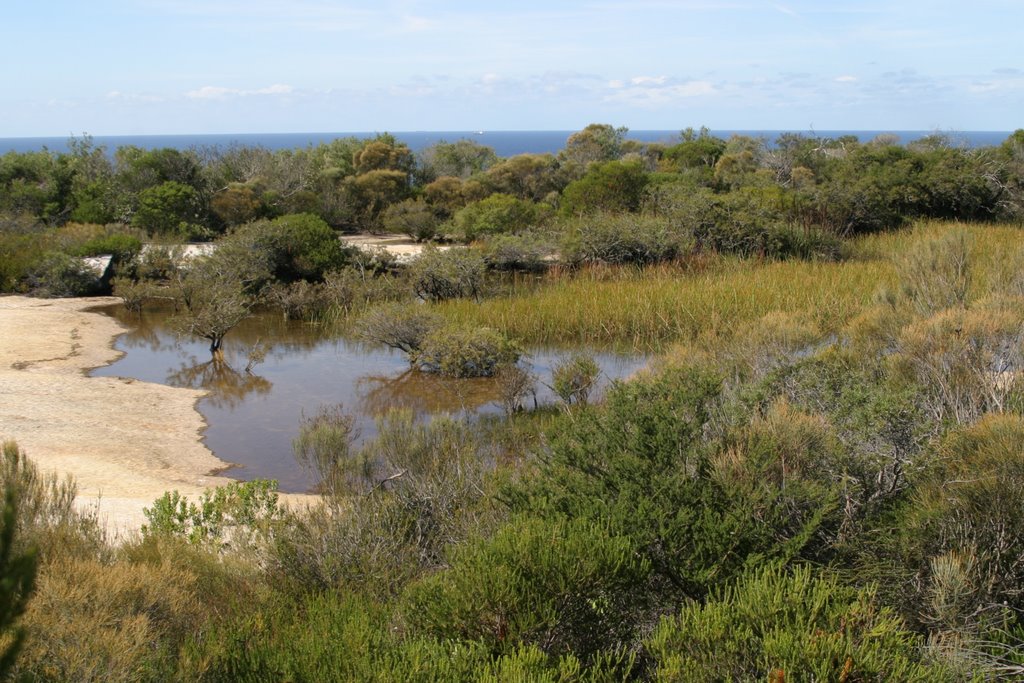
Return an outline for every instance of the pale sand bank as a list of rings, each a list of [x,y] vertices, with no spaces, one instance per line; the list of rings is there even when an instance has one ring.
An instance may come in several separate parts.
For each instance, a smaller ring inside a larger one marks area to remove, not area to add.
[[[208,487],[226,484],[233,480],[214,474],[227,466],[200,441],[205,422],[194,406],[204,391],[170,387],[123,378],[87,377],[87,370],[111,363],[121,355],[111,345],[123,329],[113,318],[84,310],[102,304],[120,303],[115,298],[52,299],[0,296],[0,440],[13,439],[42,470],[73,475],[79,486],[79,505],[99,505],[100,516],[114,532],[137,530],[144,521],[142,510],[168,490],[176,489],[192,498]],[[293,503],[311,498],[306,496],[286,496]]]

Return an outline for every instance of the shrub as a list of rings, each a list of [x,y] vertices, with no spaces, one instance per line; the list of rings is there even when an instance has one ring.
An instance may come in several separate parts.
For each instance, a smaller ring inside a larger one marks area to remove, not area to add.
[[[967,306],[972,281],[971,236],[963,229],[951,231],[938,239],[921,241],[897,261],[896,267],[900,293],[916,312],[923,315],[930,315],[947,308]]]
[[[536,387],[537,377],[532,373],[516,364],[510,364],[499,367],[495,375],[502,406],[507,416],[510,416],[524,408],[524,402],[528,396],[533,396],[536,405]]]
[[[282,512],[277,503],[276,482],[268,480],[255,480],[247,482],[236,482],[204,491],[197,504],[189,501],[176,491],[166,493],[143,511],[149,523],[141,527],[143,536],[168,536],[182,538],[195,545],[205,545],[223,550],[230,547],[237,551],[253,550],[266,544],[273,531],[273,525],[280,519]]]
[[[47,297],[67,297],[84,296],[98,292],[99,286],[99,279],[81,259],[61,252],[49,252],[37,263],[27,275],[26,281],[33,295]]]
[[[524,519],[509,523],[489,539],[460,546],[454,554],[450,568],[412,585],[407,595],[406,617],[414,626],[440,638],[481,643],[492,653],[506,653],[521,645],[535,645],[550,655],[571,653],[585,660],[599,650],[628,640],[637,606],[634,590],[644,583],[650,566],[638,556],[630,540],[598,523],[579,521],[548,521]]]
[[[656,667],[656,680],[687,681],[765,680],[774,681],[825,680],[846,681],[862,680],[949,681],[950,672],[922,661],[923,644],[891,610],[878,604],[872,588],[853,589],[843,585],[833,576],[818,574],[808,567],[798,567],[790,571],[767,567],[749,572],[733,586],[715,592],[705,604],[693,603],[684,606],[677,616],[663,621],[646,643]]]
[[[356,322],[356,334],[362,340],[387,346],[404,352],[410,356],[410,361],[415,362],[414,356],[422,346],[425,338],[442,324],[440,316],[420,305],[393,303],[373,307]]]
[[[27,635],[25,628],[18,622],[24,612],[35,585],[37,568],[37,548],[32,548],[18,553],[16,546],[16,536],[19,514],[21,478],[19,470],[24,471],[17,461],[23,457],[14,442],[4,442],[3,447],[3,507],[0,511],[0,599],[0,677],[7,677],[13,667]]]
[[[590,213],[605,212],[635,211],[639,209],[648,180],[640,162],[608,161],[604,163],[592,164],[583,177],[570,183],[562,192],[560,210],[564,216],[577,216]]]
[[[428,246],[408,267],[408,278],[417,297],[425,301],[440,301],[456,298],[472,298],[479,301],[484,292],[486,269],[484,257],[477,250],[456,248],[443,250]]]
[[[1024,419],[1017,415],[989,415],[972,427],[951,433],[942,444],[937,458],[917,479],[912,505],[905,509],[898,545],[904,549],[904,563],[917,574],[914,584],[922,593],[905,596],[908,604],[926,624],[945,630],[977,630],[1000,623],[1006,607],[1018,615],[1024,607],[1020,586],[1024,584],[1024,531],[1019,522],[1019,492],[1024,483],[1024,454],[1020,445],[1024,440]],[[953,580],[962,585],[954,590]]]
[[[274,562],[276,570],[303,589],[349,586],[377,596],[389,596],[401,590],[411,579],[444,564],[446,548],[488,528],[495,511],[486,474],[493,468],[495,453],[478,431],[465,423],[437,417],[428,423],[417,420],[410,411],[392,412],[378,419],[376,437],[357,450],[348,447],[346,432],[329,423],[323,431],[297,443],[328,455],[319,460],[336,471],[324,473],[325,480],[341,483],[328,492],[327,503],[291,517],[287,531],[278,536]]]
[[[573,404],[586,405],[591,392],[596,385],[600,374],[600,367],[591,355],[578,353],[557,363],[552,369],[552,389],[567,408]]]
[[[321,489],[326,493],[334,496],[360,489],[359,485],[367,479],[370,464],[353,451],[352,445],[357,437],[353,416],[344,412],[340,405],[332,407],[322,406],[315,415],[308,417],[303,414],[298,434],[292,444],[296,459],[319,475]]]
[[[536,232],[530,231],[514,235],[505,234],[488,237],[481,247],[487,264],[490,268],[498,270],[528,272],[539,272],[545,270],[556,253],[556,245],[550,237]]]
[[[311,214],[292,214],[266,221],[260,221],[241,226],[225,240],[225,244],[237,243],[239,247],[260,251],[269,263],[273,278],[285,282],[300,280],[320,281],[325,273],[345,266],[350,258],[352,250],[343,246],[332,228],[320,218]]]
[[[502,366],[517,362],[521,354],[520,347],[492,328],[445,326],[433,330],[424,337],[421,345],[412,358],[418,369],[456,378],[491,376]]]
[[[598,214],[578,220],[568,229],[563,246],[563,257],[567,262],[576,264],[585,263],[635,264],[642,265],[671,260],[684,255],[690,251],[690,240],[663,218],[622,214]]]
[[[496,193],[478,201],[469,204],[455,213],[452,222],[453,228],[469,242],[487,235],[510,233],[521,231],[534,226],[544,218],[544,212],[540,206],[527,199],[519,199],[508,194]]]
[[[380,219],[382,229],[387,232],[405,234],[417,241],[425,241],[433,238],[436,234],[439,221],[433,210],[424,201],[408,199],[387,207],[383,212]]]

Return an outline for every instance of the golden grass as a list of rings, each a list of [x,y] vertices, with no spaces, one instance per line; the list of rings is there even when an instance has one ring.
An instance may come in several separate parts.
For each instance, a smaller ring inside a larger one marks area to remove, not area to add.
[[[528,344],[580,345],[657,353],[670,344],[702,338],[731,339],[733,332],[775,312],[797,315],[827,334],[837,330],[868,306],[879,289],[894,285],[893,255],[903,252],[916,242],[934,237],[962,224],[930,222],[911,230],[864,237],[850,243],[850,259],[836,263],[795,261],[765,262],[754,259],[710,258],[701,269],[680,266],[649,268],[596,268],[573,275],[550,275],[540,286],[476,304],[468,301],[451,301],[437,307],[445,316],[456,321],[494,327]],[[965,226],[976,235],[977,287],[988,288],[988,277],[1001,257],[1016,249],[1022,232],[1010,226]]]

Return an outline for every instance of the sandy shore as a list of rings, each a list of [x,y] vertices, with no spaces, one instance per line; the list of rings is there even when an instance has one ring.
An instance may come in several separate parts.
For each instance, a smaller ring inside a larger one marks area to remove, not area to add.
[[[99,505],[100,516],[114,533],[136,530],[145,521],[141,511],[168,490],[176,489],[192,498],[207,488],[232,481],[214,474],[228,464],[215,457],[200,440],[205,423],[194,404],[205,392],[148,383],[125,378],[87,377],[87,370],[111,363],[121,355],[111,345],[123,329],[113,318],[84,310],[94,306],[120,302],[112,298],[42,300],[16,296],[0,297],[0,440],[13,439],[42,470],[73,475],[79,486],[79,505]]]

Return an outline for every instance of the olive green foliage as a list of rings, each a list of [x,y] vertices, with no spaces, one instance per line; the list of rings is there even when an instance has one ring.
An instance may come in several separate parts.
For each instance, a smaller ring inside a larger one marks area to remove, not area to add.
[[[377,436],[354,449],[344,413],[325,408],[324,416],[308,421],[295,447],[314,451],[319,466],[334,470],[325,472],[326,504],[289,518],[288,524],[278,537],[272,566],[287,580],[304,589],[346,586],[378,596],[396,595],[412,579],[443,564],[447,548],[491,526],[494,508],[488,474],[493,467],[494,447],[485,440],[482,432],[467,423],[438,418],[428,423],[418,422],[410,412],[391,412],[378,420]]]
[[[484,294],[486,282],[486,263],[483,255],[477,250],[466,248],[440,249],[429,245],[409,266],[407,277],[416,296],[427,302],[434,302],[457,298],[464,298],[480,300]]]
[[[3,447],[3,508],[0,512],[0,637],[4,641],[0,648],[0,677],[6,677],[11,670],[27,636],[26,630],[19,622],[34,588],[37,570],[37,550],[33,548],[19,552],[16,543],[18,524],[20,488],[24,466],[18,463],[23,456],[14,442],[4,442]]]
[[[298,462],[311,469],[319,475],[321,490],[335,496],[358,489],[360,483],[369,477],[368,467],[372,465],[360,457],[351,447],[357,435],[353,417],[340,406],[323,406],[312,416],[303,415],[298,434],[293,441],[293,450]]]
[[[584,263],[631,264],[643,265],[672,260],[684,256],[690,252],[692,241],[686,233],[679,230],[664,218],[631,214],[602,213],[579,219],[570,225],[562,245],[564,259],[569,263],[579,264]]]
[[[385,232],[406,234],[419,242],[431,239],[435,236],[440,222],[436,214],[424,201],[408,199],[401,202],[388,206],[381,215],[381,227]]]
[[[519,346],[494,329],[456,326],[442,326],[426,334],[411,360],[416,367],[427,372],[435,372],[444,376],[460,378],[493,376],[501,366],[515,364],[523,353]]]
[[[938,455],[916,479],[912,505],[907,508],[900,527],[908,565],[917,572],[923,595],[917,593],[918,618],[941,629],[982,631],[1004,619],[1003,609],[1018,614],[1023,605],[1019,588],[1024,564],[1024,535],[1017,521],[1017,493],[1024,477],[1024,461],[1020,445],[1024,429],[1024,422],[1019,415],[990,415],[966,430],[952,433],[940,447]]]
[[[455,232],[468,242],[489,235],[519,232],[535,226],[544,220],[546,212],[544,208],[531,201],[500,193],[495,193],[486,198],[469,204],[455,213],[452,222],[452,226]]]
[[[156,235],[193,239],[203,235],[200,197],[194,187],[175,181],[168,181],[156,186],[147,188],[139,192],[138,205],[132,219],[133,225]]]
[[[948,681],[951,672],[923,660],[923,639],[908,630],[896,614],[879,604],[872,588],[851,589],[834,577],[803,566],[788,571],[768,566],[744,574],[735,584],[717,591],[703,604],[685,604],[677,616],[664,620],[646,643],[656,667],[653,678],[660,681],[726,681],[749,680],[790,681]]]
[[[25,285],[35,296],[50,297],[66,297],[83,296],[98,293],[100,288],[99,278],[80,258],[56,251],[52,251],[43,255],[41,259],[32,266],[25,278]]]
[[[583,177],[570,183],[562,192],[560,210],[563,215],[572,216],[602,211],[635,211],[640,208],[648,178],[639,162],[610,161],[591,166]]]
[[[500,160],[493,149],[469,139],[462,139],[454,142],[441,141],[427,148],[420,153],[421,162],[426,176],[432,179],[442,177],[466,178],[485,171]]]
[[[522,644],[535,644],[551,656],[570,653],[586,658],[621,641],[632,625],[631,615],[638,606],[633,592],[644,583],[650,565],[636,550],[631,540],[596,522],[582,521],[563,522],[528,519],[509,523],[488,540],[466,546],[455,553],[449,569],[412,585],[408,593],[406,618],[419,628],[441,638],[483,643],[488,650],[500,654]]]
[[[512,496],[514,508],[544,516],[579,518],[607,523],[612,533],[628,537],[652,568],[652,591],[696,598],[738,574],[747,562],[772,558],[788,559],[805,551],[829,507],[829,494],[807,493],[813,500],[792,506],[801,512],[790,518],[785,489],[753,485],[773,464],[773,452],[741,458],[734,468],[727,459],[714,458],[702,439],[721,389],[719,378],[708,372],[691,368],[612,387],[602,408],[592,412],[569,414],[557,434],[552,434],[551,451],[543,463],[540,478]]]
[[[538,231],[527,231],[517,234],[502,234],[488,237],[481,247],[488,267],[494,270],[530,272],[542,272],[556,260],[557,245],[553,235]]]
[[[268,260],[272,278],[285,283],[300,280],[317,281],[322,280],[326,272],[345,267],[351,252],[341,244],[336,233],[322,219],[310,214],[296,214],[248,224],[239,228],[220,244],[241,243],[251,249],[263,252]]]
[[[971,237],[965,230],[954,230],[935,240],[925,240],[902,256],[896,264],[900,287],[899,293],[921,314],[931,314],[949,308],[966,306],[972,283],[971,254]]]

